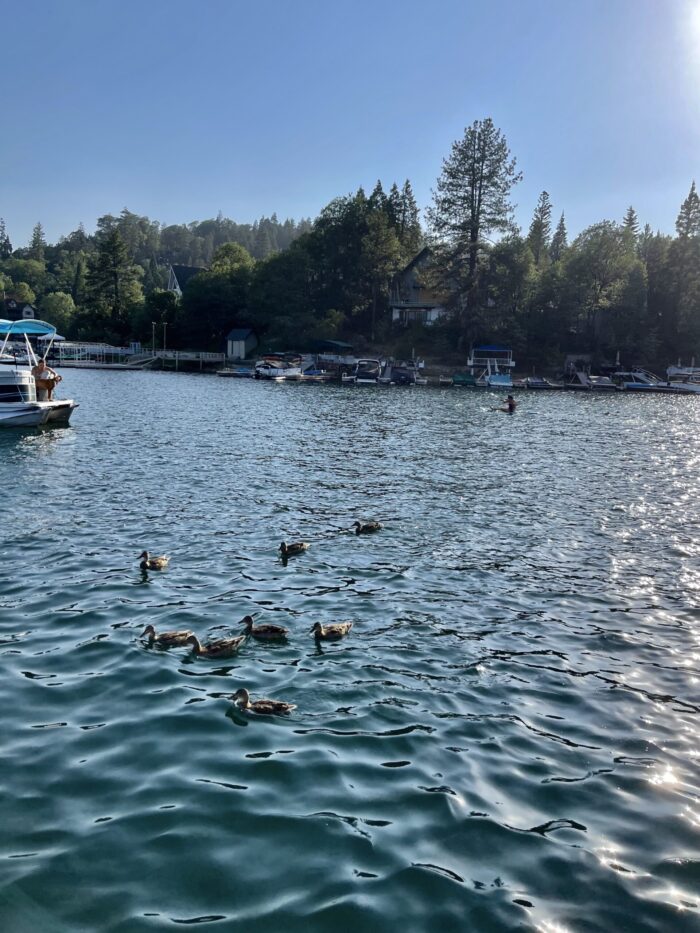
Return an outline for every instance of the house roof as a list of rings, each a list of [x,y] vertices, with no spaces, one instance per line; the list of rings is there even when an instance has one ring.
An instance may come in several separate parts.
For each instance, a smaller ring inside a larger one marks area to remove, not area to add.
[[[181,290],[183,290],[189,280],[199,273],[207,270],[203,267],[197,267],[172,264],[171,268]]]
[[[320,340],[315,343],[320,349],[332,351],[339,351],[352,350],[353,346],[350,344],[345,342],[333,340]]]
[[[246,340],[250,336],[255,336],[251,328],[234,328],[227,334],[226,341],[237,341]]]
[[[430,247],[426,246],[421,249],[410,261],[404,268],[401,274],[404,274],[416,265],[418,265],[426,259],[432,254]]]

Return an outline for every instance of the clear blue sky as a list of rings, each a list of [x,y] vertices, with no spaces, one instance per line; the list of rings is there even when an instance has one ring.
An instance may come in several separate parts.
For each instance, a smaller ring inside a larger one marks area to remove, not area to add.
[[[243,223],[275,211],[280,218],[314,216],[332,198],[375,183],[411,180],[420,207],[426,206],[449,146],[474,119],[491,116],[505,134],[525,178],[516,190],[517,219],[526,229],[539,191],[549,190],[556,217],[564,209],[570,235],[603,218],[620,219],[630,203],[643,221],[668,233],[694,176],[700,181],[700,0],[254,0],[0,0],[2,103],[0,139],[0,210],[14,246],[26,245],[34,223],[40,219],[51,242],[83,223],[91,231],[98,216],[125,208],[165,223],[187,222],[223,214]]]

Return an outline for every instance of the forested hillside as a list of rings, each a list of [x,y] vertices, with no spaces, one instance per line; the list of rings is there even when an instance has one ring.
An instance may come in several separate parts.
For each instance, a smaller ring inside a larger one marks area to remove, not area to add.
[[[93,235],[80,228],[49,245],[38,222],[29,245],[13,249],[6,226],[0,219],[0,284],[6,296],[31,303],[67,337],[122,343],[132,338],[150,342],[153,323],[168,325],[168,344],[179,348],[222,349],[226,332],[233,326],[252,326],[266,346],[303,350],[318,338],[346,338],[360,347],[405,348],[446,356],[464,355],[472,341],[498,340],[512,346],[520,363],[555,369],[566,353],[591,353],[595,360],[613,359],[618,350],[627,362],[663,367],[678,357],[700,356],[700,201],[694,180],[678,209],[675,236],[652,230],[631,206],[569,238],[564,212],[542,191],[525,232],[514,224],[511,196],[521,177],[502,132],[488,118],[469,125],[444,161],[423,228],[409,181],[386,190],[379,181],[369,195],[362,189],[331,201],[313,222],[263,218],[252,226],[222,218],[169,227],[126,210],[99,218]],[[431,261],[421,273],[424,287],[440,297],[449,315],[431,327],[392,328],[388,306],[392,281],[426,243],[431,247]],[[169,263],[203,267],[187,284],[181,301],[165,289]]]

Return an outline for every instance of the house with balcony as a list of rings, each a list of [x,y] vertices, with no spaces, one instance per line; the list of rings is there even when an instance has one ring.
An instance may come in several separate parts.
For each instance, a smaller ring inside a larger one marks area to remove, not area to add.
[[[430,326],[440,319],[449,315],[449,310],[443,305],[443,299],[428,285],[427,274],[432,258],[432,251],[426,246],[410,261],[404,269],[395,276],[391,286],[390,297],[391,323],[400,326],[408,326],[415,323]]]

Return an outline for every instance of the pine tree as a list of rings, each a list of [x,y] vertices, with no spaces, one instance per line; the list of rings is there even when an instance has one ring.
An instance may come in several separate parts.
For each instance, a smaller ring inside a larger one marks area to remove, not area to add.
[[[34,225],[28,253],[28,257],[35,260],[40,261],[44,261],[44,253],[47,243],[44,234],[43,228],[40,222]]]
[[[697,192],[695,182],[693,179],[689,194],[682,204],[676,223],[676,229],[679,236],[684,238],[700,236],[700,197]]]
[[[0,218],[0,260],[9,258],[12,253],[12,246],[8,235],[7,234],[4,218]]]
[[[630,205],[625,214],[623,221],[623,228],[629,232],[635,239],[639,236],[640,231],[638,218],[634,207]]]
[[[400,198],[400,207],[397,226],[399,238],[405,258],[412,258],[419,250],[423,237],[419,217],[419,211],[410,182],[407,178],[402,188]]]
[[[566,249],[568,244],[564,213],[562,212],[561,216],[551,242],[549,253],[552,263],[557,262],[562,258],[563,254]]]
[[[475,319],[474,313],[479,301],[479,257],[484,248],[485,238],[492,233],[507,233],[513,230],[511,191],[522,176],[516,169],[516,160],[512,158],[505,137],[489,117],[466,127],[463,138],[454,142],[449,157],[443,160],[442,170],[433,193],[433,205],[427,213],[434,235],[447,247],[440,263],[448,279],[463,278],[462,290],[466,300],[458,299],[461,309],[462,342],[471,335]]]
[[[87,279],[91,303],[96,310],[107,314],[116,333],[123,337],[128,326],[127,319],[128,306],[142,298],[142,291],[138,276],[138,269],[131,262],[127,248],[118,229],[116,227],[100,240],[97,254],[91,264]]]
[[[527,242],[532,252],[536,267],[538,267],[547,255],[550,244],[551,232],[551,219],[552,207],[550,198],[547,191],[543,191],[538,200],[534,213],[527,238]]]
[[[368,206],[370,210],[384,210],[386,205],[387,199],[382,186],[381,180],[378,180],[368,200]]]

